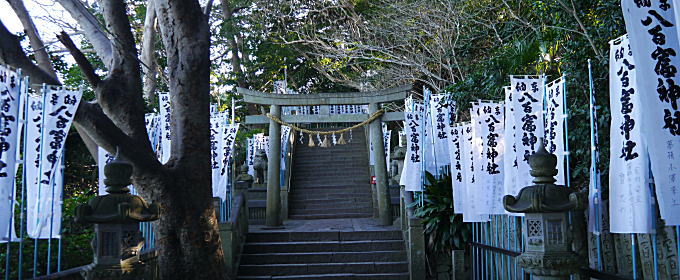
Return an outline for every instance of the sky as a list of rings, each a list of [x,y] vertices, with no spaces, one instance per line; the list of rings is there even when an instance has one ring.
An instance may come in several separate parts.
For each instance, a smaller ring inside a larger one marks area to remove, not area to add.
[[[60,21],[67,24],[75,25],[75,21],[70,16],[61,6],[53,0],[24,0],[24,3],[36,26],[42,38],[45,43],[56,42],[56,35],[63,29],[58,25],[54,21]],[[0,21],[13,33],[18,33],[23,32],[23,26],[11,8],[7,1],[0,1]],[[70,33],[73,30],[65,30]]]

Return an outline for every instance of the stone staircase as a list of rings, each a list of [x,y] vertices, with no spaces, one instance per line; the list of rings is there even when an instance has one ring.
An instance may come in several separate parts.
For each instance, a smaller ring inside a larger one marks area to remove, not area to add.
[[[357,129],[353,131],[352,141],[344,145],[336,145],[328,148],[314,147],[307,147],[308,139],[304,139],[303,143],[296,141],[295,154],[293,158],[292,188],[289,197],[289,219],[353,218],[371,217],[373,212],[372,207],[372,196],[370,186],[370,177],[368,165],[368,153],[363,129]]]
[[[353,130],[352,143],[325,148],[307,146],[307,138],[302,145],[297,141],[293,164],[292,188],[289,196],[290,220],[284,221],[284,229],[268,230],[258,226],[251,226],[244,249],[237,279],[340,279],[409,280],[408,263],[401,232],[396,226],[380,227],[372,216],[372,200],[368,167],[368,153],[363,130]]]

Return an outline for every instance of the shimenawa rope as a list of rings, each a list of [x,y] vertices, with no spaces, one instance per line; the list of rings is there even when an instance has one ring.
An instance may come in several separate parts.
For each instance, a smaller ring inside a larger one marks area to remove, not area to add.
[[[270,119],[282,125],[287,126],[296,131],[297,131],[309,134],[321,135],[325,135],[340,134],[357,128],[365,125],[373,121],[379,117],[385,112],[382,109],[377,111],[366,120],[353,126],[346,128],[334,131],[314,131],[298,127],[292,124],[283,121],[279,118],[267,113],[266,116]]]

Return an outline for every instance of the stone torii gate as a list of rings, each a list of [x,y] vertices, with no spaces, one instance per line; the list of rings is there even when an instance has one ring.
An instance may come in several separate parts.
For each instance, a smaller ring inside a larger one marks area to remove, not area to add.
[[[237,88],[237,93],[242,94],[245,102],[253,104],[270,105],[270,115],[288,123],[340,123],[363,122],[380,109],[380,104],[405,99],[412,86],[408,85],[376,91],[336,93],[292,94],[273,94],[241,88]],[[369,124],[371,142],[373,143],[377,197],[378,201],[379,223],[383,225],[392,225],[391,205],[388,190],[387,177],[387,166],[381,125],[381,121],[398,121],[404,119],[403,112],[387,112]],[[281,225],[280,176],[279,177],[280,160],[269,160],[267,178],[266,227],[276,227]],[[251,115],[246,117],[246,124],[269,124],[269,136],[270,142],[269,155],[280,155],[281,149],[280,141],[271,140],[281,138],[281,125],[265,116],[259,115]],[[365,105],[369,105],[369,114],[348,114],[338,115],[329,113],[329,107],[324,105]],[[320,114],[314,115],[287,115],[281,116],[281,106],[315,106],[320,104]]]

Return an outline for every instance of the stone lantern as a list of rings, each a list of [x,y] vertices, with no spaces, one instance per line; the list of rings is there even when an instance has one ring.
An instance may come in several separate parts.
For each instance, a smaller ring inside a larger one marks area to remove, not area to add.
[[[573,210],[583,210],[586,200],[572,188],[554,184],[556,180],[552,177],[557,175],[556,165],[557,159],[555,155],[547,152],[542,143],[537,152],[528,159],[531,170],[530,174],[534,177],[533,181],[534,185],[522,188],[517,197],[510,195],[506,195],[503,200],[504,206],[507,211],[515,213],[524,213],[525,217],[522,229],[525,242],[525,252],[518,257],[518,264],[533,276],[534,280],[561,279],[569,279],[569,275],[577,272],[583,261],[572,251],[572,237],[569,227],[569,212]]]
[[[139,223],[157,220],[159,216],[159,204],[155,203],[149,204],[139,196],[131,194],[127,186],[131,184],[132,166],[129,162],[121,160],[118,154],[115,159],[106,165],[104,169],[106,190],[108,194],[90,199],[87,204],[79,205],[76,209],[75,218],[76,222],[95,225],[95,236],[92,242],[94,253],[94,261],[82,273],[86,279],[141,279],[144,272],[143,264],[139,259],[139,253],[145,241],[139,229]]]

